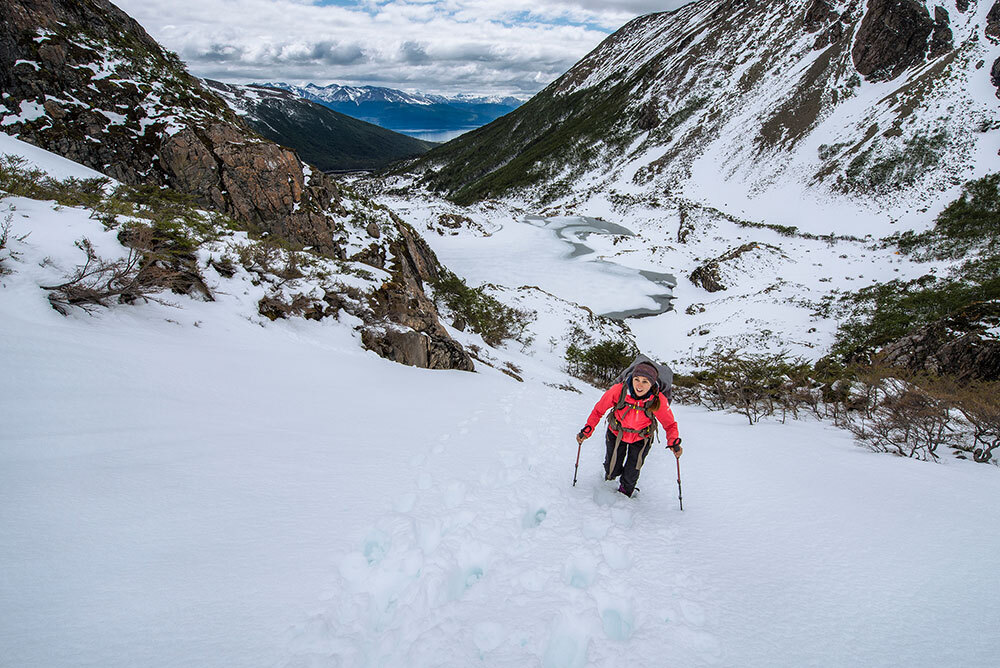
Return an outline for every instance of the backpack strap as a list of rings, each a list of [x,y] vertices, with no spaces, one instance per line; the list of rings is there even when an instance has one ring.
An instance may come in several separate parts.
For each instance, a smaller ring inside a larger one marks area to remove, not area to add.
[[[633,429],[624,427],[618,419],[616,413],[624,409],[641,410],[638,406],[628,404],[626,400],[628,390],[626,385],[628,378],[622,384],[622,390],[616,405],[610,413],[608,419],[608,424],[612,430],[618,432],[618,438],[620,442],[622,432],[638,434],[642,435],[645,440],[647,438],[652,439],[654,435],[658,435],[656,418],[650,406],[652,401],[647,402],[641,409],[650,421],[649,425],[642,429]],[[654,390],[659,391],[657,386]]]

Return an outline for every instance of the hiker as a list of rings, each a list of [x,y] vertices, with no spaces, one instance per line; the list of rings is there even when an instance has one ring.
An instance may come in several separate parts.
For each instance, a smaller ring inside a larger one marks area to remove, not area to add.
[[[578,445],[590,437],[605,413],[612,409],[608,419],[608,428],[606,436],[605,480],[614,480],[620,476],[619,492],[629,497],[633,495],[643,463],[650,450],[658,421],[664,428],[667,444],[679,460],[682,452],[677,424],[666,397],[659,389],[659,374],[655,365],[645,362],[641,362],[633,368],[629,376],[606,391],[592,411],[586,424],[577,436]]]

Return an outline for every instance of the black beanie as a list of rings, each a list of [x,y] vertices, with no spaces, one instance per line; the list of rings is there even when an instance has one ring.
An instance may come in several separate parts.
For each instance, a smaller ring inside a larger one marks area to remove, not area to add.
[[[633,377],[643,377],[649,380],[651,384],[655,385],[658,380],[658,373],[656,369],[653,365],[644,362],[637,365],[634,369],[632,375]]]

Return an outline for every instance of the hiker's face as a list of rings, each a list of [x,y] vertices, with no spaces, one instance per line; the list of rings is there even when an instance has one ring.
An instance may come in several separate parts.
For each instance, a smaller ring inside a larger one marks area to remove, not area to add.
[[[632,381],[633,390],[637,396],[643,396],[652,388],[652,384],[646,377],[635,376]]]

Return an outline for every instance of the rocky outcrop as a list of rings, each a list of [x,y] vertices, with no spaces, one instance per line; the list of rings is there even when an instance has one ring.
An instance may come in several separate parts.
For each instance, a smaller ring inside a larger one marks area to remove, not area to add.
[[[434,304],[423,294],[423,282],[440,270],[436,258],[410,228],[361,199],[347,197],[330,178],[304,165],[293,151],[261,138],[218,97],[189,73],[177,56],[165,51],[137,23],[106,0],[5,0],[0,5],[0,109],[4,131],[131,185],[165,186],[193,196],[205,208],[227,214],[243,228],[272,235],[336,259],[345,259],[347,242],[353,247],[375,238],[367,250],[353,258],[382,268],[388,255],[393,256],[392,279],[378,290],[376,316],[367,323],[372,330],[393,331],[380,339],[367,338],[372,349],[389,358],[433,368],[473,369],[469,356],[441,327]],[[336,305],[284,304],[274,300],[260,304],[261,313],[271,318],[289,315],[320,317],[337,311]]]
[[[995,43],[1000,42],[1000,0],[997,0],[993,5],[987,14],[986,21],[985,34],[989,40]]]
[[[997,89],[996,94],[997,97],[1000,98],[1000,56],[994,62],[991,68],[991,81]]]
[[[894,79],[910,67],[922,61],[927,50],[929,37],[936,26],[924,3],[917,0],[869,0],[866,13],[858,30],[852,52],[853,61],[857,71],[871,81],[882,81]]]
[[[374,325],[364,329],[362,339],[365,346],[394,361],[423,368],[474,370],[472,359],[462,347],[450,337],[438,319],[435,307],[423,290],[423,282],[431,282],[439,278],[441,266],[432,250],[409,225],[399,222],[400,236],[389,247],[393,260],[391,268],[393,279],[382,286],[372,297],[371,305],[377,321],[386,321],[399,327]]]
[[[728,286],[724,285],[721,276],[720,269],[722,264],[736,259],[746,253],[764,246],[777,250],[776,248],[755,242],[751,242],[730,250],[718,257],[708,261],[699,266],[690,274],[689,279],[692,283],[703,288],[709,292],[714,292],[726,290]]]
[[[838,16],[830,0],[812,0],[807,9],[804,18],[804,22],[806,31],[812,33],[817,32],[826,27],[829,22]]]
[[[3,104],[9,111],[44,108],[44,112],[5,118],[5,131],[24,140],[88,166],[128,184],[168,186],[195,196],[200,204],[228,214],[240,222],[316,248],[331,256],[339,256],[336,228],[324,215],[336,198],[336,188],[319,173],[307,185],[303,168],[294,152],[259,138],[217,97],[187,72],[177,57],[164,51],[137,23],[106,0],[49,0],[42,2],[10,0],[0,5],[0,86],[4,90]]]
[[[659,113],[659,99],[655,96],[641,106],[638,114],[637,125],[638,129],[646,131],[653,130],[661,124],[661,119]]]
[[[969,0],[956,0],[956,8],[959,12],[964,13],[969,9]]]
[[[907,368],[913,370],[954,376],[961,380],[973,380],[994,381],[1000,380],[1000,340],[987,331],[1000,325],[1000,304],[993,302],[984,302],[973,305],[954,315],[919,329],[913,333],[884,347],[876,358],[885,364]]]
[[[947,10],[940,6],[935,6],[935,23],[931,38],[930,45],[929,58],[933,59],[943,55],[953,49],[954,45],[952,31],[950,27],[950,19]]]

